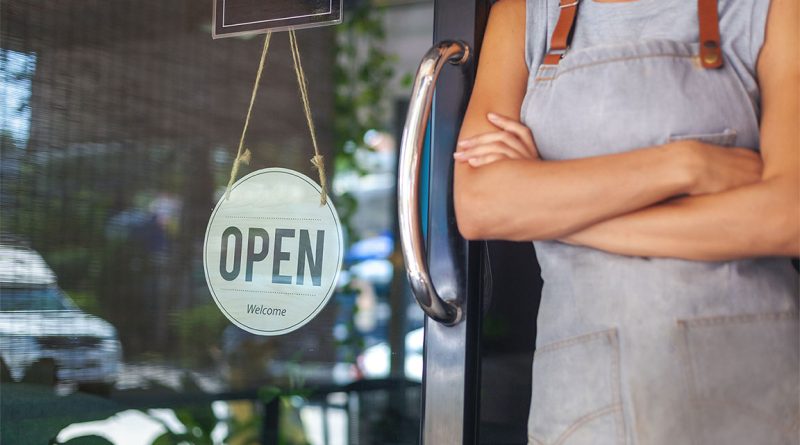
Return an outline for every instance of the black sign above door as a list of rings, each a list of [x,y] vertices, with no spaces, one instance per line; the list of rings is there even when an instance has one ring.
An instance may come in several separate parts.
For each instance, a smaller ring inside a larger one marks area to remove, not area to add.
[[[219,38],[245,34],[252,34],[291,29],[322,26],[341,23],[342,17],[342,0],[214,0],[213,38]]]

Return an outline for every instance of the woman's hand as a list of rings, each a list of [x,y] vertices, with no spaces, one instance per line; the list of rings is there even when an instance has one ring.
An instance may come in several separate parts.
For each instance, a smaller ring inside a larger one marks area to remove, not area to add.
[[[518,121],[492,113],[488,113],[487,118],[499,131],[490,132],[459,141],[458,146],[458,151],[454,153],[454,159],[460,162],[464,162],[474,167],[481,167],[503,159],[518,159],[537,160],[539,156],[530,129]]]
[[[689,195],[696,195],[716,193],[759,182],[762,178],[762,172],[763,168],[761,156],[752,150],[740,147],[732,148],[705,143],[697,140],[686,140],[666,144],[666,147],[677,149],[683,155],[694,178],[693,185],[689,191]]]
[[[698,195],[716,193],[759,182],[762,178],[763,165],[760,155],[753,150],[741,147],[731,148],[707,143],[697,140],[682,140],[669,143],[664,146],[669,150],[677,153],[684,161],[684,165],[693,179],[688,195]],[[540,160],[539,155],[530,129],[518,121],[490,112],[486,118],[499,130],[478,135],[458,142],[458,150],[453,156],[457,161],[467,163],[473,167],[485,166],[503,159],[528,160]]]

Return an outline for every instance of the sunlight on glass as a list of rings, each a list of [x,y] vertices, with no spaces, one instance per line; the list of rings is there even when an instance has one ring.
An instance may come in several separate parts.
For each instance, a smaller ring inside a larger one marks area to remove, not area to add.
[[[36,60],[36,55],[2,49],[0,49],[0,133],[8,133],[21,147],[27,143],[29,133],[31,116],[29,102],[31,91],[31,82],[35,70]]]

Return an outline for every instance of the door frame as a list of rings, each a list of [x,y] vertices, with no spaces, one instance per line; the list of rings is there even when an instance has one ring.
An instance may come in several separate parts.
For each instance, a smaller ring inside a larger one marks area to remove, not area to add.
[[[460,301],[462,310],[462,321],[453,326],[445,326],[426,317],[422,396],[421,443],[431,445],[453,444],[458,445],[476,444],[478,440],[480,394],[481,257],[483,242],[468,242],[461,237],[456,226],[453,205],[453,160],[452,155],[473,85],[480,45],[490,8],[490,0],[435,0],[433,44],[446,40],[459,40],[468,44],[473,55],[465,66],[449,66],[442,70],[434,95],[430,125],[428,200],[427,258],[434,287],[442,294],[448,294]]]

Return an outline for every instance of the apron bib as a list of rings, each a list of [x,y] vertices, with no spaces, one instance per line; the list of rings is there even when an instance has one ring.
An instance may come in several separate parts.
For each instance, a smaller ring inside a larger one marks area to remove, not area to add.
[[[796,444],[798,439],[798,279],[788,260],[780,258],[709,262],[623,256],[553,241],[534,242],[545,283],[538,317],[537,348],[533,364],[533,386],[528,443],[540,445],[573,444]],[[544,64],[532,71],[520,117],[531,129],[543,160],[562,160],[623,152],[682,139],[696,139],[719,145],[759,149],[758,106],[730,62],[712,70],[702,67],[699,42],[656,39],[571,48],[557,64]],[[577,28],[592,26],[592,15],[579,16]],[[541,7],[530,0],[527,7]]]

